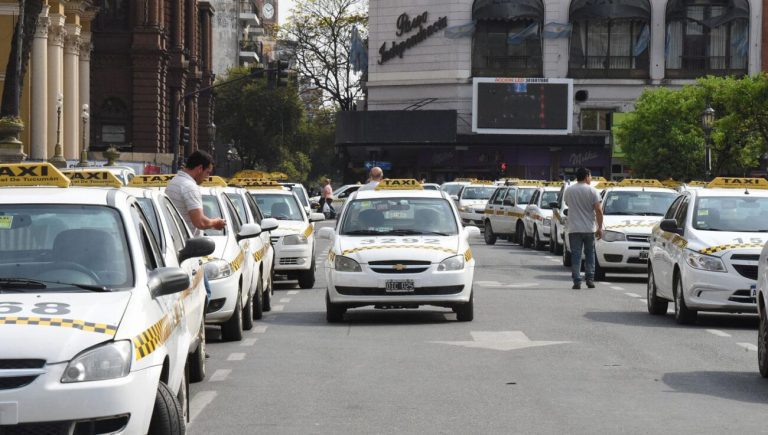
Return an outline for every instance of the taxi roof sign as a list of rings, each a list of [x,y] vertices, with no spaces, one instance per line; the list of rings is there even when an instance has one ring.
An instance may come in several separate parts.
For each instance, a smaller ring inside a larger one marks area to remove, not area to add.
[[[423,190],[423,186],[417,180],[413,179],[382,179],[379,183],[375,188],[375,190]]]
[[[288,179],[288,175],[282,172],[272,172],[270,173],[269,174],[269,178],[273,180],[277,180],[284,181]]]
[[[6,187],[17,186],[45,186],[68,187],[72,181],[54,166],[46,161],[41,163],[36,163],[0,164],[0,186]]]
[[[564,184],[564,182],[562,181],[546,181],[541,184],[545,187],[562,187]]]
[[[618,186],[625,187],[656,187],[661,188],[665,187],[661,182],[655,179],[637,179],[627,178],[618,183]]]
[[[228,185],[226,180],[219,176],[209,176],[207,180],[202,183],[201,186],[206,187],[227,187]]]
[[[128,187],[166,187],[168,183],[176,174],[157,174],[155,175],[137,175],[129,182]]]
[[[477,180],[473,178],[469,178],[461,177],[460,178],[456,178],[452,181],[455,182],[472,182]]]
[[[97,169],[92,169],[90,170],[81,170],[77,171],[71,170],[66,170],[62,171],[64,175],[68,177],[71,181],[71,186],[102,187],[122,187],[123,183],[109,170]]]
[[[761,178],[752,178],[730,177],[717,177],[708,184],[707,183],[707,188],[743,188],[764,189],[768,189],[768,180]]]
[[[493,185],[494,183],[493,181],[489,180],[481,180],[475,179],[471,181],[471,184],[482,185]]]
[[[619,186],[619,183],[614,181],[601,181],[594,185],[595,189],[606,189],[606,188]]]
[[[605,177],[599,176],[594,176],[596,177],[592,177],[592,181],[595,182],[604,182],[608,181]]]
[[[663,180],[661,181],[662,185],[666,187],[675,188],[680,187],[683,183],[679,181],[677,181],[671,178],[667,178],[669,179]]]
[[[247,170],[242,170],[235,173],[231,178],[234,179],[266,179],[270,177],[270,173],[262,171],[252,170],[245,169]]]
[[[519,180],[516,180],[511,183],[512,185],[525,186],[539,186],[543,185],[543,181],[539,180],[517,179]]]
[[[695,187],[706,187],[709,183],[705,181],[699,180],[695,180],[688,183],[687,184],[688,186]]]
[[[229,185],[236,185],[244,187],[248,189],[270,189],[283,190],[283,186],[277,182],[273,180],[264,178],[234,178],[229,180]]]

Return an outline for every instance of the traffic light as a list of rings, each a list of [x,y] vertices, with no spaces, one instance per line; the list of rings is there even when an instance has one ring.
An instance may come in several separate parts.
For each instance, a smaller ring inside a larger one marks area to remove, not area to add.
[[[190,141],[190,130],[188,126],[184,126],[182,129],[182,139],[181,141],[183,149],[188,149]]]
[[[506,171],[507,167],[507,166],[506,162],[502,162],[500,165],[501,171]]]
[[[288,65],[289,67],[288,61],[280,60],[276,61],[277,67],[277,75],[276,73],[277,81],[277,87],[284,87],[288,85]]]

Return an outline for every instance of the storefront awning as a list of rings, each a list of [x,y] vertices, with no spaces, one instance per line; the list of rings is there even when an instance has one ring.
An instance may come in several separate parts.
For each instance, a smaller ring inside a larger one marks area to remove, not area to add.
[[[716,9],[722,11],[720,15],[710,17],[702,23],[708,27],[712,28],[737,19],[749,20],[749,5],[748,0],[727,0],[727,8],[721,9]],[[686,0],[670,0],[666,8],[667,17],[667,21],[674,19],[686,19]],[[716,8],[712,8],[713,13]]]
[[[500,20],[504,21],[521,20],[526,20],[543,21],[544,15],[544,8],[542,0],[475,0],[472,10],[472,16],[473,20]]]
[[[633,19],[650,21],[651,13],[651,7],[648,0],[574,0],[570,5],[569,21],[573,22],[582,20],[597,19]]]

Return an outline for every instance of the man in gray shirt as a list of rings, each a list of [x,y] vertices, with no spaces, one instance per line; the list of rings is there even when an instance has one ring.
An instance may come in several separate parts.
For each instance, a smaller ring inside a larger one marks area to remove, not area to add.
[[[585,168],[581,167],[576,170],[577,183],[565,189],[564,194],[564,201],[568,207],[567,216],[568,241],[571,252],[571,261],[573,284],[573,289],[581,289],[581,273],[582,247],[585,254],[585,267],[586,283],[589,288],[594,288],[595,254],[595,240],[603,235],[603,216],[599,196],[597,190],[591,186],[591,173]]]

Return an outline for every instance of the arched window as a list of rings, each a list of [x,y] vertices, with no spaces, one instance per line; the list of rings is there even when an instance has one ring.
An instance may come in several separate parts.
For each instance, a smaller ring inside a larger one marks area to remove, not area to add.
[[[747,75],[749,40],[749,5],[747,0],[670,0],[667,6],[666,17],[667,22],[665,52],[667,78],[692,78],[708,75]]]
[[[571,35],[569,65],[569,77],[580,78],[649,78],[650,6],[649,0],[574,0],[570,5],[569,19],[573,26]]]
[[[542,51],[541,32],[544,13],[543,3],[539,0],[521,0],[504,2],[496,0],[475,0],[472,11],[472,17],[476,24],[472,50],[472,71],[474,77],[542,77]]]

